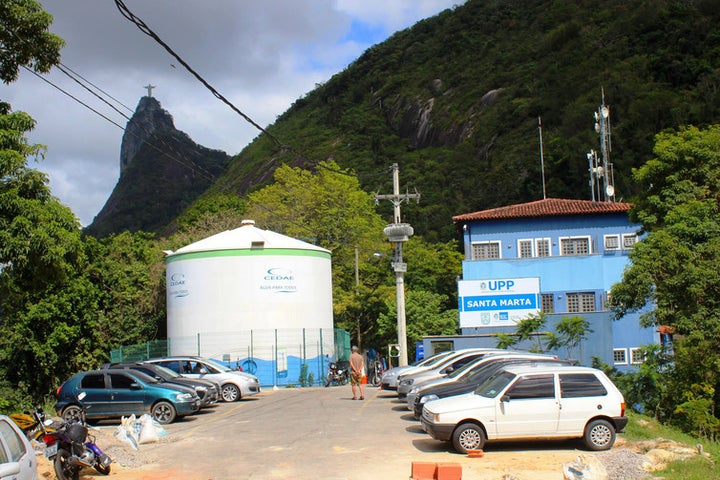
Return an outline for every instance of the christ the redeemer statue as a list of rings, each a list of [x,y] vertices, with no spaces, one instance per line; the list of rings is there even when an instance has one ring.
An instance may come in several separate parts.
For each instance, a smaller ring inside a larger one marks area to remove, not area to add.
[[[148,90],[148,95],[146,96],[152,97],[152,89],[157,87],[154,85],[149,84],[143,87]]]

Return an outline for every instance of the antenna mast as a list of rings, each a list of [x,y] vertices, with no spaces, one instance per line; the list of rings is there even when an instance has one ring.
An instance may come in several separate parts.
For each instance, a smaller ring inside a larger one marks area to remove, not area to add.
[[[597,190],[597,200],[602,201],[615,202],[615,195],[613,165],[610,161],[611,141],[610,120],[609,122],[610,111],[609,107],[605,105],[604,89],[601,89],[601,98],[602,102],[598,109],[594,114],[595,124],[595,130],[600,136],[600,160],[598,157],[598,152],[591,150],[587,155],[589,163],[590,178],[590,182],[592,194],[592,200],[596,201],[596,188]]]
[[[541,171],[542,176],[543,196],[543,200],[547,199],[546,198],[546,187],[544,167],[543,145],[542,136],[542,127],[541,118],[542,117],[538,116],[538,123],[539,141],[540,149]]]

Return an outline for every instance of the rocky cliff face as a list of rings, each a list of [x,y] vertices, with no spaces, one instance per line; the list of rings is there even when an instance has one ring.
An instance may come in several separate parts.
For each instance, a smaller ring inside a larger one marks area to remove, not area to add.
[[[120,175],[121,177],[131,162],[142,146],[151,135],[157,132],[171,132],[176,130],[174,124],[172,116],[165,110],[161,106],[159,102],[154,97],[144,96],[140,100],[132,117],[126,126],[121,145],[120,160]]]

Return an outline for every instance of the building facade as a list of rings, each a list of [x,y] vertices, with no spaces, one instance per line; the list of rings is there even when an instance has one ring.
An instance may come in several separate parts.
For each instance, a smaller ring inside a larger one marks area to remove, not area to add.
[[[628,216],[630,205],[626,203],[559,199],[549,199],[454,216],[453,220],[463,234],[465,256],[462,268],[462,278],[458,283],[461,337],[454,342],[454,348],[462,348],[470,343],[496,346],[498,333],[513,334],[517,321],[539,311],[547,314],[546,331],[553,332],[555,324],[564,317],[581,316],[590,323],[590,332],[576,351],[556,353],[574,358],[586,365],[591,364],[593,357],[598,357],[605,363],[624,370],[642,362],[641,347],[650,343],[660,343],[659,333],[653,328],[641,328],[637,312],[615,321],[607,307],[611,287],[622,279],[623,272],[629,261],[628,255],[638,240],[639,225],[630,222]],[[424,348],[427,353],[438,349],[433,343],[441,340],[429,338]]]

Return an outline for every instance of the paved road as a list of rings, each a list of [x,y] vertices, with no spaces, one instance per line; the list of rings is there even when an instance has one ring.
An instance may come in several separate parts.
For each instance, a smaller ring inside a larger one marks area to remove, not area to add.
[[[367,389],[365,401],[352,401],[350,386],[266,390],[256,397],[230,404],[220,404],[207,412],[186,418],[167,426],[168,435],[163,443],[142,445],[141,452],[157,464],[150,466],[153,475],[140,475],[136,478],[173,478],[177,480],[283,479],[318,480],[408,479],[413,461],[440,462],[456,462],[462,465],[464,479],[501,479],[506,472],[520,479],[547,480],[562,479],[562,463],[575,460],[579,453],[575,443],[502,445],[488,449],[483,458],[471,458],[451,452],[446,444],[433,440],[423,432],[419,424],[394,394],[372,387]]]

